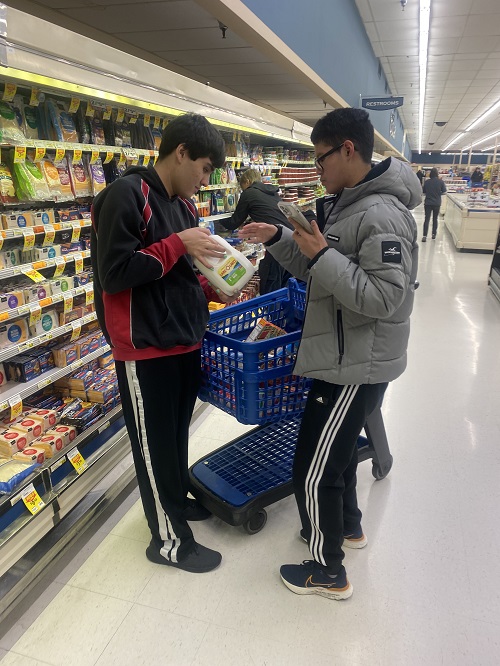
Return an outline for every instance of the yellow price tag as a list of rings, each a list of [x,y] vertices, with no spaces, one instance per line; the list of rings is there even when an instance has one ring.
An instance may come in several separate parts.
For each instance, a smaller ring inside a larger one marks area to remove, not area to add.
[[[71,242],[77,242],[80,238],[81,231],[81,227],[80,222],[76,221],[77,222],[73,221],[72,223],[71,221],[72,231]]]
[[[109,120],[111,117],[112,112],[112,108],[111,106],[107,106],[105,111],[103,113],[103,120]]]
[[[136,115],[131,115],[129,119],[129,123],[132,124],[136,124],[137,120],[138,120],[138,116]]]
[[[161,118],[157,116],[155,116],[154,119],[154,128],[157,129],[160,127]]]
[[[15,146],[14,149],[14,163],[18,163],[25,162],[26,158],[26,146]]]
[[[83,257],[81,253],[73,253],[72,256],[74,258],[75,266],[75,273],[79,273],[83,271]]]
[[[72,163],[74,164],[80,162],[82,159],[82,150],[80,149],[74,149],[73,154]]]
[[[30,306],[29,326],[35,326],[38,321],[40,321],[41,317],[41,312],[42,312],[41,308],[38,304],[34,304]]]
[[[106,156],[103,163],[106,164],[108,164],[114,157],[114,152],[112,151],[107,151],[106,154]]]
[[[73,295],[69,295],[65,294],[63,299],[64,301],[64,313],[72,312],[73,308]]]
[[[1,251],[3,246],[4,240],[5,239],[4,232],[1,232],[0,235],[0,251]]]
[[[147,127],[150,125],[151,119],[151,118],[150,114],[145,114],[144,117],[144,126]]]
[[[11,420],[15,419],[21,415],[23,406],[22,401],[20,394],[17,394],[8,399],[8,403],[10,407],[10,418]]]
[[[55,270],[53,275],[54,279],[62,275],[65,269],[66,263],[64,258],[62,257],[55,257],[54,261],[55,263]]]
[[[22,269],[21,272],[26,276],[36,283],[43,281],[46,279],[40,272],[33,268],[29,269]]]
[[[54,227],[51,225],[45,225],[44,230],[45,234],[42,245],[44,246],[51,245],[53,242],[55,238],[55,232],[56,234]]]
[[[148,154],[143,156],[143,166],[147,166],[149,164],[150,160],[150,155]]]
[[[32,88],[31,91],[30,100],[29,105],[37,107],[39,104],[39,94],[40,90],[37,88]]]
[[[126,157],[124,153],[122,152],[121,151],[118,165],[120,166],[126,163]]]
[[[85,289],[85,299],[86,305],[88,305],[94,302],[94,293],[93,286],[91,285],[86,285],[84,289]]]
[[[10,83],[6,82],[2,99],[8,102],[12,101],[17,91],[17,85],[13,83]]]
[[[59,145],[56,148],[55,156],[54,161],[55,164],[62,162],[65,156],[65,149],[63,146]]]
[[[69,108],[69,113],[75,113],[78,109],[80,105],[81,101],[79,98],[72,98],[71,101]]]
[[[32,515],[36,514],[39,511],[45,506],[45,504],[34,487],[33,484],[29,484],[21,493],[21,497],[25,505]]]
[[[77,322],[73,321],[75,322],[71,322],[72,333],[71,334],[70,341],[73,341],[80,337],[81,331],[81,324]]]
[[[92,118],[94,117],[95,110],[90,101],[88,101],[85,115]]]
[[[116,122],[118,123],[122,123],[124,119],[125,114],[124,109],[120,109],[120,107],[117,111],[117,115]]]
[[[23,246],[23,250],[33,249],[35,242],[35,233],[31,230],[23,230],[23,235],[24,239]]]
[[[46,154],[46,150],[45,146],[42,146],[35,144],[36,147],[34,160],[35,162],[39,162],[45,155]]]
[[[86,469],[87,469],[87,465],[85,460],[79,451],[77,447],[76,447],[69,452],[68,451],[67,457],[69,461],[73,466],[77,473],[80,474]]]
[[[165,129],[168,124],[169,120],[167,118],[163,118],[162,127],[162,129]]]
[[[99,157],[99,150],[93,149],[92,149],[90,161],[91,164],[95,164],[97,160]]]

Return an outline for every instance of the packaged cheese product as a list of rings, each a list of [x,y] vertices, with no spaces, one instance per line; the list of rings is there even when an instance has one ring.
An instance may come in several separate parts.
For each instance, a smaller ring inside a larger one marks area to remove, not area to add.
[[[67,159],[63,158],[61,162],[55,165],[58,172],[61,185],[61,191],[62,195],[59,201],[68,201],[73,199],[73,193],[68,163]]]
[[[43,433],[44,432],[55,426],[57,423],[57,413],[55,410],[45,409],[39,409],[28,412],[27,417],[38,421],[42,426]]]
[[[105,176],[101,159],[99,157],[94,164],[90,164],[90,162],[86,156],[85,161],[87,164],[91,179],[92,191],[94,196],[97,196],[98,193],[105,189],[106,183]]]
[[[3,204],[12,203],[17,203],[17,199],[16,195],[15,188],[10,169],[5,163],[0,163],[0,199]]]
[[[35,325],[30,329],[33,335],[42,335],[50,331],[59,326],[59,320],[58,313],[54,309],[43,311],[43,312],[41,317]]]
[[[50,458],[63,448],[64,444],[63,437],[60,435],[47,432],[36,440],[35,446],[43,450],[46,458]]]
[[[56,140],[62,142],[69,142],[74,143],[78,142],[78,137],[74,121],[72,115],[68,113],[68,106],[62,101],[48,98],[46,102],[46,106],[48,110],[52,126],[55,132]]]
[[[28,328],[26,319],[20,319],[13,322],[8,322],[0,326],[0,348],[6,347],[12,344],[18,344],[26,341],[29,336]]]
[[[50,200],[50,192],[44,176],[36,164],[29,159],[28,158],[25,162],[13,163],[13,175],[16,188],[16,192],[19,199],[25,201],[39,201]]]
[[[10,457],[15,453],[24,449],[28,443],[25,435],[17,430],[9,429],[0,433],[0,455],[6,457]]]
[[[55,427],[47,431],[46,434],[48,436],[53,435],[59,437],[63,439],[63,446],[65,446],[74,440],[77,434],[76,428],[72,426],[64,425],[59,424]]]
[[[28,416],[18,421],[9,428],[9,429],[21,432],[26,438],[27,443],[29,444],[35,439],[41,436],[43,432],[41,424],[37,421]]]
[[[69,165],[71,184],[73,193],[75,198],[88,197],[92,196],[92,189],[90,179],[85,165],[83,161],[79,161],[75,163],[71,162]]]
[[[41,447],[33,446],[29,446],[19,452],[15,453],[12,457],[12,459],[32,464],[36,463],[41,465],[45,459],[45,450]]]
[[[12,105],[4,101],[0,101],[0,143],[13,144],[17,144],[17,145],[25,143],[26,139],[20,127],[16,117],[16,114]]]

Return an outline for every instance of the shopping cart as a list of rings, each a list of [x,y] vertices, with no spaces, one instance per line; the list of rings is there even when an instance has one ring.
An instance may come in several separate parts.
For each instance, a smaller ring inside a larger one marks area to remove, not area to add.
[[[230,414],[243,424],[259,424],[256,428],[224,445],[196,462],[189,470],[192,493],[208,509],[230,525],[242,526],[252,535],[264,528],[267,518],[265,507],[292,494],[292,466],[296,441],[311,380],[293,375],[292,371],[300,339],[305,309],[305,292],[293,278],[288,288],[212,313],[202,347],[202,381],[200,398]],[[372,473],[377,480],[385,477],[391,469],[392,461],[379,406],[365,424],[365,435],[358,438],[359,460],[372,459]],[[244,342],[260,317],[287,330],[287,335],[258,342]]]

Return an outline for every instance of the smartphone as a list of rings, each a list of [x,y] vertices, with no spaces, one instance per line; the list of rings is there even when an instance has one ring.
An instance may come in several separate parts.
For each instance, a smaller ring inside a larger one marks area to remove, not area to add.
[[[285,217],[290,218],[304,229],[308,234],[313,234],[312,228],[308,220],[303,214],[300,209],[296,204],[287,202],[278,202],[278,206],[280,210],[285,216]]]

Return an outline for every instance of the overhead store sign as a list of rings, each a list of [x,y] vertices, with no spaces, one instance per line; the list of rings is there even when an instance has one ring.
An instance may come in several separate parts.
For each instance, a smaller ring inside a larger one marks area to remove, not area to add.
[[[371,110],[389,110],[397,108],[403,105],[404,101],[404,97],[400,96],[401,97],[368,97],[362,98],[362,107]]]

